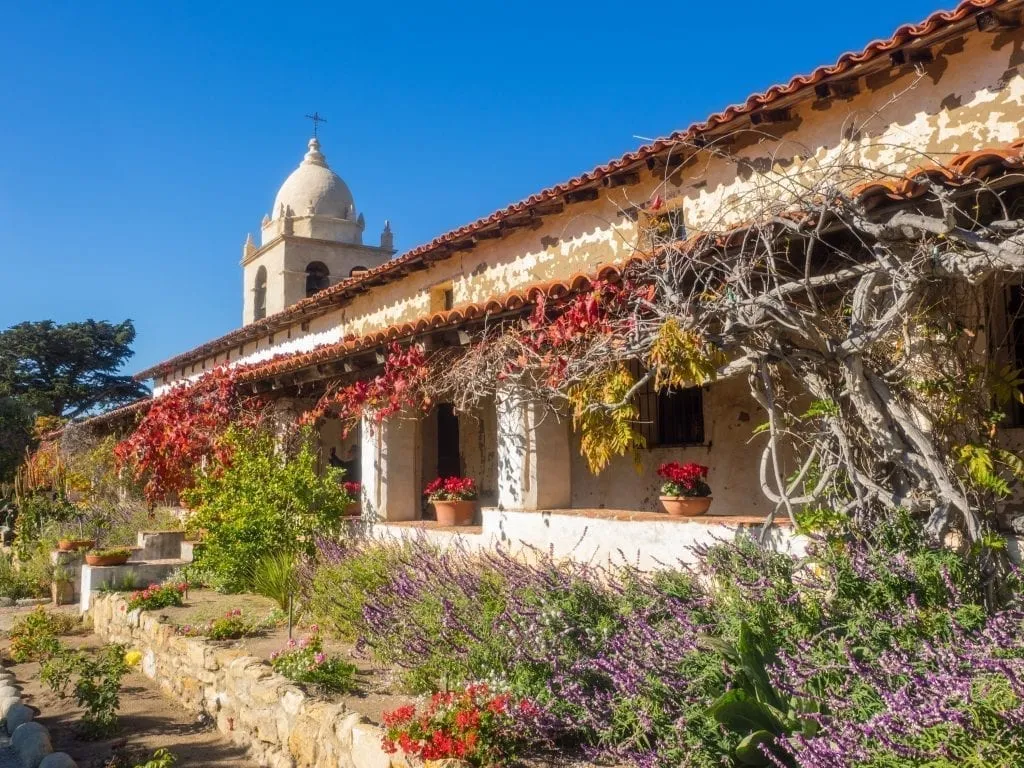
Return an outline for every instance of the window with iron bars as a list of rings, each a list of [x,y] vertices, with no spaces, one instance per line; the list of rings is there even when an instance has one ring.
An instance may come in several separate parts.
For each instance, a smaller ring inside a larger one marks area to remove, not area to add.
[[[657,392],[651,380],[636,395],[638,414],[637,430],[645,437],[647,447],[703,444],[705,440],[703,406],[703,391],[702,387],[678,388],[666,388]],[[639,362],[630,363],[630,371],[637,379],[643,375],[644,371]]]
[[[1007,287],[1005,297],[1007,333],[1006,341],[1008,354],[1011,364],[1018,369],[1024,369],[1024,285],[1016,284]],[[1018,399],[1014,399],[1010,404],[1006,405],[1006,427],[1024,427],[1024,405]]]

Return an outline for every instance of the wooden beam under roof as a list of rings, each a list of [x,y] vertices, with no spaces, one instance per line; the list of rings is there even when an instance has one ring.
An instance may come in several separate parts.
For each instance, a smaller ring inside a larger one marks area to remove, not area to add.
[[[588,187],[568,192],[563,195],[563,199],[567,205],[580,202],[597,200],[600,191],[595,187]]]

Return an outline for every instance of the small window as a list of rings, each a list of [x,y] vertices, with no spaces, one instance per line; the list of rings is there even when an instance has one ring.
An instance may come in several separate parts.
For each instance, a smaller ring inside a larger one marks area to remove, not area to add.
[[[306,286],[305,293],[306,297],[310,297],[330,286],[330,274],[327,267],[323,262],[315,261],[309,264],[306,269]]]
[[[454,306],[454,292],[451,283],[435,287],[431,292],[431,312],[450,311]]]
[[[254,320],[258,320],[263,319],[266,315],[267,274],[267,270],[264,266],[260,266],[257,271],[254,287],[254,309],[253,316]]]
[[[652,382],[648,382],[636,395],[638,414],[637,429],[644,437],[648,447],[703,444],[705,440],[703,412],[703,391],[702,387],[672,388],[656,391]],[[639,378],[644,372],[639,363],[634,362],[629,366],[635,378]]]

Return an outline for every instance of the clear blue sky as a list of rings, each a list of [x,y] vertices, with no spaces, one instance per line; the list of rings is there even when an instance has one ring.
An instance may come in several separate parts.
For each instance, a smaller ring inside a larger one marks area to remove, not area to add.
[[[256,233],[280,183],[300,160],[311,128],[303,115],[317,109],[330,120],[320,133],[329,164],[346,179],[367,219],[367,242],[374,242],[385,218],[391,218],[400,251],[606,161],[642,143],[635,137],[665,135],[760,90],[928,15],[939,0],[859,0],[831,4],[816,0],[648,3],[572,2],[333,2],[314,5],[283,2],[0,2],[0,329],[24,320],[134,319],[138,333],[133,372],[239,326],[241,313],[240,249],[247,232]]]

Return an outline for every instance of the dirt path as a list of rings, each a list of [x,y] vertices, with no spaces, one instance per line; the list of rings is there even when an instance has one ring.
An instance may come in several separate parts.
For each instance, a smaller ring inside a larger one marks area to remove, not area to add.
[[[175,701],[161,693],[152,681],[135,670],[125,676],[122,686],[118,733],[111,739],[92,742],[79,739],[75,729],[80,711],[71,697],[61,699],[40,683],[38,663],[25,663],[8,666],[22,686],[25,703],[41,711],[37,720],[49,729],[54,750],[66,752],[77,761],[80,768],[104,768],[111,765],[127,768],[146,761],[158,747],[166,749],[177,755],[177,766],[205,766],[211,768],[240,768],[253,765],[244,748],[233,744],[215,729],[206,717],[200,718],[186,711]],[[62,638],[68,646],[96,649],[101,643],[93,634],[82,634]],[[0,624],[9,624],[5,615]]]

